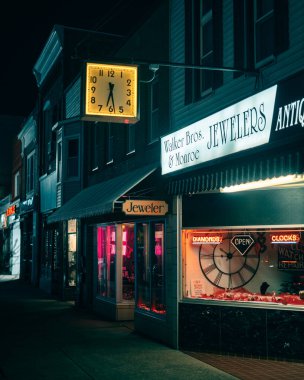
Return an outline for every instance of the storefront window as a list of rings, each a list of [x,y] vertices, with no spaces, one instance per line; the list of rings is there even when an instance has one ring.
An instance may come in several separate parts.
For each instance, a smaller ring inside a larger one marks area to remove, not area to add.
[[[116,231],[114,225],[109,225],[107,226],[103,226],[97,227],[97,272],[98,277],[97,286],[97,294],[104,297],[115,298],[115,269],[116,243]]]
[[[122,257],[123,261],[122,274],[123,279],[122,284],[122,296],[123,300],[134,300],[134,283],[135,279],[134,256],[134,224],[128,223],[130,224],[122,224]]]
[[[156,223],[138,223],[136,231],[137,263],[137,299],[136,304],[139,309],[159,314],[165,314],[166,310],[165,307],[164,284],[164,223]]]
[[[245,230],[209,230],[197,229],[182,231],[183,257],[183,298],[230,301],[240,303],[265,303],[273,305],[284,305],[304,307],[304,237],[301,229],[267,229]]]
[[[66,286],[76,286],[76,266],[77,244],[77,222],[74,218],[74,220],[69,220],[68,223],[68,248],[67,267],[66,282]]]

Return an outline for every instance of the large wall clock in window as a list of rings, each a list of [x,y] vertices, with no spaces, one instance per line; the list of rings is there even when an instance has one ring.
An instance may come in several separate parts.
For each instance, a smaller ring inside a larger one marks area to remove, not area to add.
[[[255,248],[256,244],[252,244],[246,251],[238,250],[236,246],[232,243],[234,237],[230,236],[223,239],[222,243],[215,245],[216,246],[201,244],[199,251],[199,260],[201,269],[207,280],[218,288],[227,289],[234,289],[242,287],[252,280],[256,273],[259,266],[260,258],[260,254]]]
[[[87,120],[124,123],[135,123],[139,120],[138,103],[138,67],[131,65],[121,65],[102,63],[86,63],[85,77],[84,112],[83,119]]]

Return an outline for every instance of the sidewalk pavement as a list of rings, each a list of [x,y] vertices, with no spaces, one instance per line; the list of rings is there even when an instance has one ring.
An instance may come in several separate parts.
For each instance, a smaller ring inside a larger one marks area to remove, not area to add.
[[[0,276],[0,380],[70,380],[84,380],[89,379],[100,380],[129,380],[171,379],[178,380],[234,380],[238,378],[232,376],[180,351],[172,349],[138,335],[130,327],[130,323],[116,322],[103,320],[89,312],[76,309],[71,302],[63,302],[55,300],[40,290],[17,279],[13,279],[5,276]]]

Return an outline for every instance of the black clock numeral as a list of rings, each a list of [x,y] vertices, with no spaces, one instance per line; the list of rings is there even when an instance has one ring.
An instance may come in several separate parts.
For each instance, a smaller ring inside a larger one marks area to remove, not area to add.
[[[91,76],[90,78],[90,82],[93,83],[97,83],[97,77],[95,76]]]
[[[127,96],[131,96],[131,92],[132,93],[130,89],[127,89],[127,94],[126,92]]]
[[[245,263],[243,267],[246,269],[250,272],[254,274],[255,272],[255,268],[252,267],[246,263]]]
[[[122,78],[123,76],[123,72],[121,71],[120,77]]]
[[[129,106],[131,106],[131,100],[127,100],[126,104]]]
[[[204,271],[207,275],[208,274],[211,272],[215,269],[216,269],[216,267],[214,263],[204,269]]]
[[[219,272],[216,277],[214,281],[214,282],[217,286],[219,284],[223,274],[222,272]]]
[[[119,113],[123,113],[124,111],[123,106],[119,106]]]
[[[95,85],[94,87],[93,85],[91,88],[92,93],[95,93],[96,89]]]
[[[94,104],[96,100],[95,97],[91,97],[91,103]]]
[[[246,282],[241,273],[239,272],[238,271],[238,275],[240,279],[242,284]]]
[[[127,79],[127,86],[131,86],[132,80],[131,79]]]
[[[111,112],[111,113],[115,111],[113,106],[110,105],[108,108],[109,112]]]
[[[108,77],[114,77],[115,73],[115,71],[113,70],[109,70],[108,73]]]
[[[99,71],[99,76],[103,76],[103,70],[101,68]]]
[[[228,287],[228,289],[231,289],[232,287],[232,274],[229,274]]]
[[[98,108],[99,106],[99,111],[101,111],[101,110],[103,106],[104,105],[100,105],[99,103]]]

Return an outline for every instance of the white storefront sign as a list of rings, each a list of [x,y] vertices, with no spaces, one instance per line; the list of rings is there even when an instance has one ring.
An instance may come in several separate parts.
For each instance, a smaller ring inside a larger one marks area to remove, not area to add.
[[[215,159],[269,143],[277,89],[277,85],[241,101],[214,114],[184,128],[166,136],[161,139],[161,152],[162,174],[172,173],[172,172],[191,167]]]

